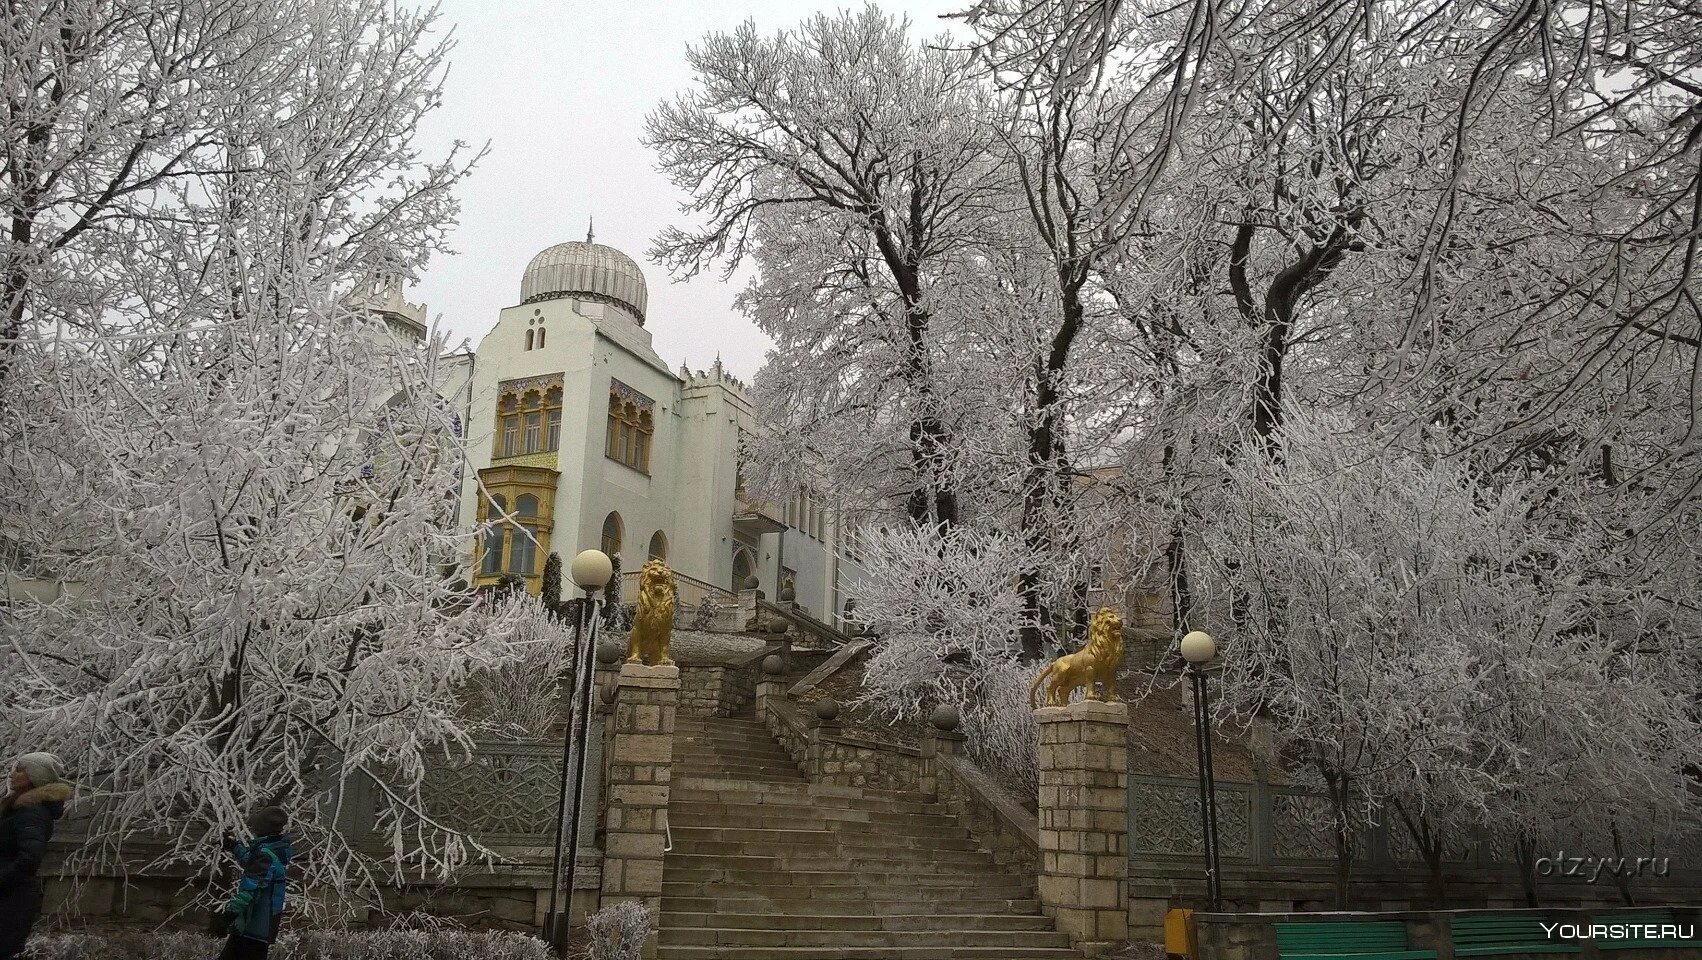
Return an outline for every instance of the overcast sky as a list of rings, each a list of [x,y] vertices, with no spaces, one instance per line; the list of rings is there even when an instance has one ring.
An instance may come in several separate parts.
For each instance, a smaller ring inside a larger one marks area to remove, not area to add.
[[[517,303],[522,272],[533,254],[558,242],[585,239],[588,218],[595,217],[596,241],[616,247],[641,262],[650,290],[647,324],[660,356],[672,366],[706,367],[719,355],[733,372],[748,379],[759,368],[771,342],[731,306],[740,284],[711,275],[678,284],[643,256],[656,232],[676,221],[680,196],[656,169],[655,155],[639,142],[644,117],[658,102],[688,87],[691,78],[684,57],[686,45],[752,17],[766,34],[792,25],[817,10],[837,10],[841,5],[810,0],[664,2],[660,0],[441,0],[442,23],[456,38],[443,108],[429,120],[422,139],[427,148],[441,150],[455,139],[490,145],[489,155],[462,188],[462,222],[451,240],[456,256],[435,259],[408,298],[425,301],[456,343],[466,336],[475,345],[496,321],[499,309]],[[883,9],[909,15],[920,37],[941,31],[939,13],[969,5],[959,0],[885,0]]]

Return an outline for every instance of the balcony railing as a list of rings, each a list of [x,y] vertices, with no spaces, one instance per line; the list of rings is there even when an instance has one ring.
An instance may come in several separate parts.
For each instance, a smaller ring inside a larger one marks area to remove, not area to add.
[[[704,608],[705,601],[711,601],[717,609],[725,610],[738,608],[739,600],[736,594],[728,590],[676,572],[674,574],[676,589],[676,603],[675,618],[676,624],[690,620]],[[620,600],[622,604],[637,604],[641,570],[622,571]]]

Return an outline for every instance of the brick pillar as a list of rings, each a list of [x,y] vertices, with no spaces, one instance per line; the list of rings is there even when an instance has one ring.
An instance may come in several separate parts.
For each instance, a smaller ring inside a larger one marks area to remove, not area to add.
[[[1087,956],[1097,956],[1128,937],[1127,770],[1127,705],[1089,700],[1062,707],[1042,707],[1035,712],[1040,729],[1038,819],[1041,859],[1038,891],[1043,910]]]
[[[648,666],[626,662],[619,671],[619,691],[612,719],[613,734],[608,760],[607,815],[600,903],[605,906],[624,900],[641,899],[652,911],[653,926],[643,956],[652,959],[656,954],[655,920],[659,919],[676,704],[681,683],[677,666]]]

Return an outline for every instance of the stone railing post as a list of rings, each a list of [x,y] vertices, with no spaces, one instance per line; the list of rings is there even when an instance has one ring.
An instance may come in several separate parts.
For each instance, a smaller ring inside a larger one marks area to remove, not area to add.
[[[656,954],[656,924],[660,913],[676,704],[681,683],[677,666],[648,666],[626,662],[618,675],[619,690],[612,720],[613,733],[608,762],[607,812],[601,898],[603,906],[625,900],[641,900],[651,909],[652,931],[642,956],[652,959]]]
[[[961,754],[966,739],[965,735],[955,730],[944,730],[936,727],[921,739],[920,745],[921,759],[921,793],[931,799],[939,799],[940,759]]]
[[[1041,858],[1038,891],[1043,910],[1084,954],[1095,957],[1128,938],[1127,759],[1127,705],[1087,700],[1061,707],[1042,707],[1035,712],[1040,729],[1038,812],[1039,843]]]
[[[769,702],[783,700],[788,686],[783,678],[784,660],[780,654],[769,654],[761,660],[759,677],[755,687],[756,714],[759,720],[764,719]]]

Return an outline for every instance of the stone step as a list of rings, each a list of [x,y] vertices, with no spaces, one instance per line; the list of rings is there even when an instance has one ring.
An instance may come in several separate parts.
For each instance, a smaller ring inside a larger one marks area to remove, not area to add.
[[[701,828],[672,828],[675,848],[696,855],[777,855],[783,853],[829,854],[840,851],[868,855],[897,853],[930,856],[939,853],[983,855],[982,847],[971,838],[949,837],[931,840],[925,845],[900,839],[885,838],[877,834],[839,834],[832,831],[728,831],[732,836],[712,839],[700,835]],[[783,840],[772,839],[772,834],[792,834]],[[741,837],[740,833],[759,833],[765,836]]]
[[[682,719],[676,733],[669,808],[674,844],[663,873],[658,960],[1059,960],[1079,956],[1039,909],[1031,879],[1003,872],[956,818],[914,793],[830,786],[808,781],[790,755],[755,719]]]
[[[670,864],[664,868],[665,882],[712,884],[759,890],[766,895],[770,890],[803,884],[824,888],[831,887],[859,890],[869,889],[901,895],[908,891],[963,891],[998,897],[1022,897],[1032,893],[1032,885],[1017,879],[993,879],[980,873],[927,873],[911,870],[856,870],[790,869],[730,871],[713,867],[689,867]]]
[[[731,739],[702,734],[675,734],[674,739],[674,750],[679,751],[701,751],[713,754],[761,754],[761,756],[791,756],[784,747],[774,741]]]
[[[720,761],[735,762],[795,762],[795,757],[781,750],[765,750],[717,747],[712,749],[689,741],[675,741],[673,755],[676,760],[683,758],[697,758]]]
[[[825,896],[825,891],[791,891],[794,896],[766,897],[733,892],[711,896],[689,891],[679,895],[663,895],[662,906],[663,913],[721,913],[737,916],[765,916],[777,919],[801,918],[818,915],[904,916],[914,914],[920,905],[916,899],[837,898]],[[954,898],[924,904],[930,916],[947,916],[1004,914],[1025,916],[1039,914],[1039,901],[1029,898]]]
[[[757,777],[779,777],[800,785],[808,782],[795,763],[771,763],[765,764],[725,763],[676,757],[671,765],[674,777],[710,778],[748,780]]]
[[[759,947],[708,945],[671,945],[664,942],[658,946],[657,960],[1065,960],[1079,960],[1080,952],[1070,948],[1036,947],[978,947],[945,945],[896,947],[892,946]],[[935,935],[935,940],[949,940],[949,937]]]
[[[937,806],[899,794],[868,794],[861,792],[845,792],[856,788],[829,788],[805,780],[786,788],[769,787],[753,788],[745,783],[725,778],[677,777],[671,781],[670,802],[783,803],[854,808],[862,810],[931,816],[942,819],[953,819]]]
[[[778,914],[774,913],[739,913],[724,909],[707,912],[670,911],[666,902],[661,917],[662,926],[691,928],[712,927],[743,930],[931,931],[972,929],[987,930],[1052,931],[1051,921],[1044,916],[997,912],[976,914],[968,913],[877,913],[867,912]]]
[[[1054,930],[986,930],[963,926],[953,928],[948,935],[939,930],[845,930],[830,928],[769,930],[717,927],[675,927],[664,927],[658,945],[684,946],[799,947],[829,947],[853,943],[859,947],[885,946],[898,948],[936,945],[947,936],[954,946],[979,947],[1068,948],[1068,938]]]
[[[978,851],[940,851],[914,850],[901,852],[889,850],[863,851],[843,850],[779,851],[768,854],[685,852],[676,844],[675,850],[667,854],[667,869],[719,869],[740,877],[750,872],[828,871],[850,867],[893,873],[915,872],[920,875],[946,875],[970,879],[978,877],[993,867],[990,857]]]
[[[937,831],[954,831],[962,829],[947,819],[917,815],[880,813],[846,808],[821,807],[775,804],[719,804],[711,805],[671,804],[669,809],[671,825],[730,828],[760,826],[783,826],[797,829],[822,828],[829,822],[842,825],[850,823],[871,825],[890,835],[925,837],[937,835]]]
[[[747,773],[776,771],[785,773],[800,784],[807,783],[798,765],[788,759],[759,762],[734,762],[722,760],[675,756],[671,762],[675,777],[688,777],[693,779],[714,780],[741,779]]]

